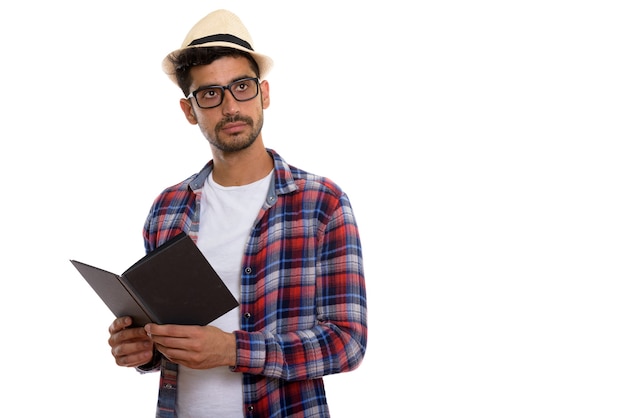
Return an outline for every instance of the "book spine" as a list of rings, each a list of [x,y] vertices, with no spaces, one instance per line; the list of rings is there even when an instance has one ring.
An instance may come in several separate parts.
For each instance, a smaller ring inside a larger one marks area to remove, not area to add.
[[[134,300],[139,307],[150,320],[152,323],[161,324],[157,316],[149,307],[143,300],[143,299],[139,297],[137,293],[127,279],[123,275],[119,277],[120,283],[124,286],[128,293]]]

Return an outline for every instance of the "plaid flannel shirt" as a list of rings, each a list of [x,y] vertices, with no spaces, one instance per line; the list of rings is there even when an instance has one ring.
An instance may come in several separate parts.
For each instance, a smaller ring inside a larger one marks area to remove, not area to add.
[[[243,373],[243,417],[328,417],[329,413],[322,376],[352,370],[358,367],[364,356],[367,339],[367,320],[366,297],[360,237],[349,200],[339,187],[328,179],[308,173],[289,165],[272,149],[267,152],[273,157],[275,171],[266,200],[252,227],[242,262],[241,277],[241,308],[240,329],[235,332],[237,344],[237,364],[231,371]],[[201,171],[182,182],[165,190],[155,199],[144,227],[144,238],[147,251],[151,251],[182,231],[197,240],[202,186],[213,167],[210,161]],[[156,417],[175,418],[177,366],[157,354],[152,364],[139,369],[144,372],[160,370],[161,374]]]

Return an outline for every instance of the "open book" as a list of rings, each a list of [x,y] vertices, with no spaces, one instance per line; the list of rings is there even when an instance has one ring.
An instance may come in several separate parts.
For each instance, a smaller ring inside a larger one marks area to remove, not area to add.
[[[142,326],[148,323],[190,325],[206,325],[239,305],[237,301],[196,245],[188,235],[181,233],[142,258],[120,275],[74,260],[70,261],[113,313],[117,317],[130,315],[133,319],[133,326]]]

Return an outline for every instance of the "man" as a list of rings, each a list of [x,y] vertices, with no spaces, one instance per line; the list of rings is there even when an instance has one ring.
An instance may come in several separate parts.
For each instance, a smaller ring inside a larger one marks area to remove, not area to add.
[[[153,203],[144,227],[145,247],[150,252],[181,232],[189,234],[239,301],[241,305],[205,327],[170,324],[133,327],[130,317],[117,318],[109,328],[112,353],[118,366],[137,367],[142,372],[161,370],[157,417],[329,417],[322,376],[353,370],[359,366],[366,350],[367,332],[366,297],[359,234],[348,197],[334,182],[288,165],[275,151],[265,148],[262,137],[263,111],[270,105],[269,84],[263,79],[273,64],[270,58],[254,51],[250,34],[236,15],[220,9],[199,21],[190,31],[180,49],[169,54],[162,63],[165,71],[184,93],[179,105],[189,123],[197,125],[210,144],[213,159],[198,173],[162,192]]]

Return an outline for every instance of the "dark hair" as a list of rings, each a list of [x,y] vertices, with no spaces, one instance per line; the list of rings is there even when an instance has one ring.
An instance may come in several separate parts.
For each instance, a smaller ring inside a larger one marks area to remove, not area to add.
[[[259,77],[260,72],[258,65],[251,55],[244,51],[226,47],[197,47],[185,49],[175,56],[170,55],[168,58],[175,68],[177,83],[183,92],[184,96],[189,95],[191,82],[190,71],[192,67],[200,65],[207,65],[222,57],[243,57],[248,60],[256,76]]]

